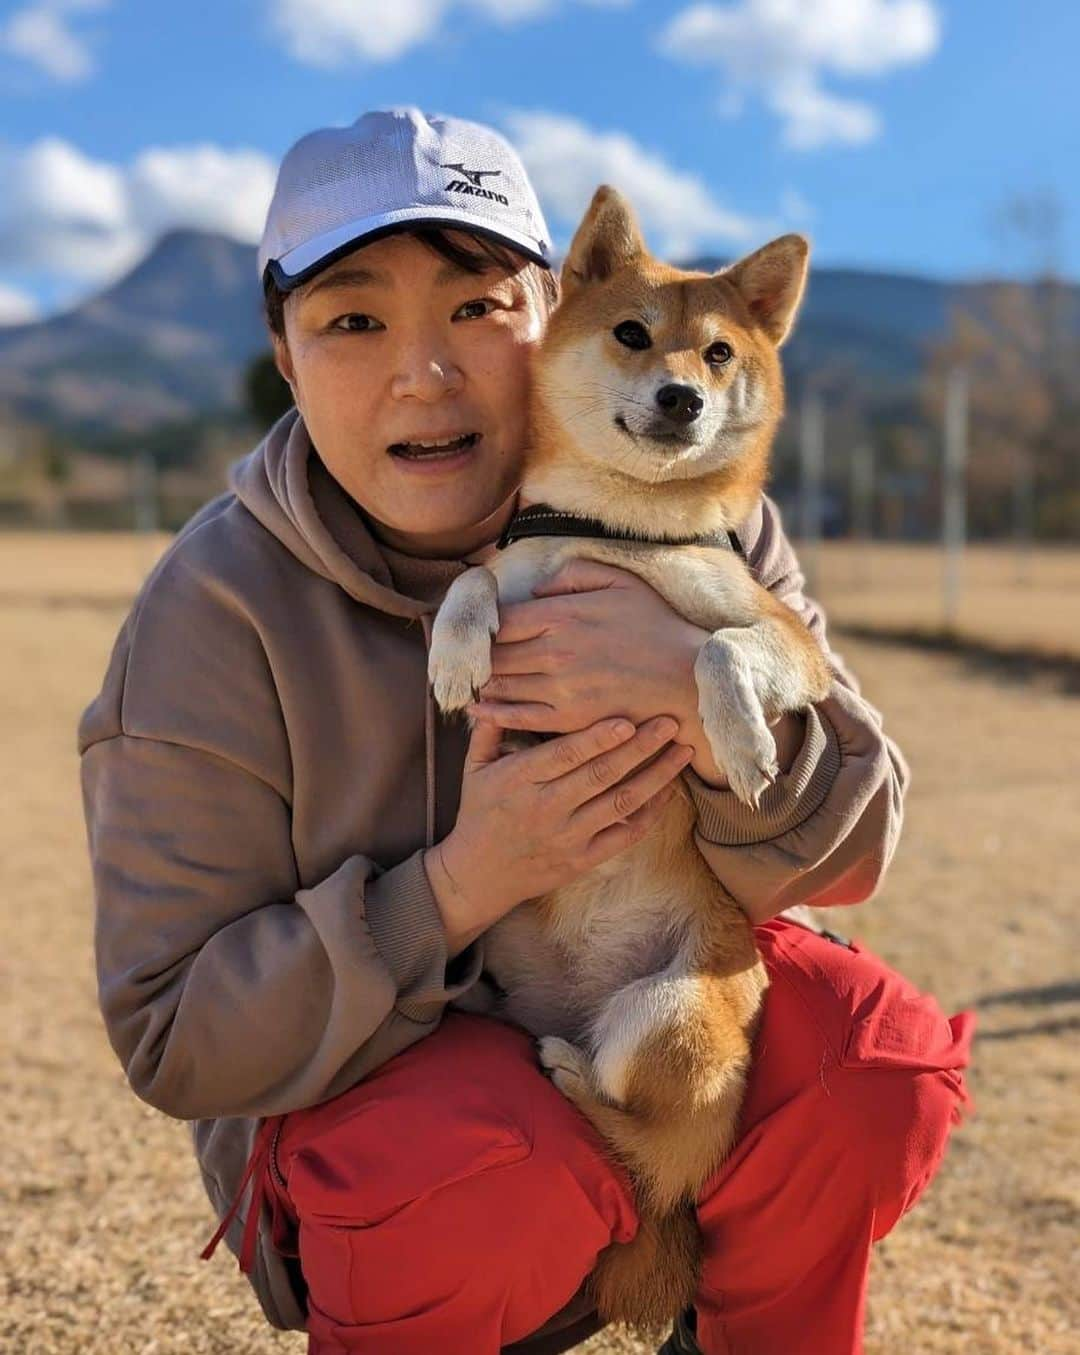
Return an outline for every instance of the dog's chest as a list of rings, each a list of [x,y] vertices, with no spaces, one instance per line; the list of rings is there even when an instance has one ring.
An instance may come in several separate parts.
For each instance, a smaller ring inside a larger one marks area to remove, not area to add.
[[[684,871],[672,870],[670,834],[687,839],[682,855],[694,850],[682,822],[691,811],[680,804],[671,811],[674,820],[658,827],[646,840],[537,904],[523,904],[489,931],[486,943],[486,966],[507,996],[500,1006],[504,1015],[538,1035],[559,1034],[570,1039],[583,1039],[608,997],[633,980],[662,970],[674,960],[694,925],[695,907],[700,905],[700,890],[688,888]]]

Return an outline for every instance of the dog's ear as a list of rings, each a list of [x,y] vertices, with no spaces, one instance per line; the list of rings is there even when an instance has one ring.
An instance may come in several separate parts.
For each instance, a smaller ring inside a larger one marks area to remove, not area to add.
[[[738,289],[756,322],[776,346],[781,345],[789,334],[805,287],[809,254],[809,242],[800,234],[786,234],[721,271],[721,275]]]
[[[635,217],[625,198],[615,189],[606,184],[598,188],[586,213],[576,232],[562,267],[561,282],[564,290],[592,281],[603,281],[619,268],[632,262],[645,252],[645,246]]]

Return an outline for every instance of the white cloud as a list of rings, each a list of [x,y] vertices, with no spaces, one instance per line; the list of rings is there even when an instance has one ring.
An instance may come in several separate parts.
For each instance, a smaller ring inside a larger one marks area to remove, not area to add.
[[[875,110],[864,102],[832,96],[807,77],[794,78],[772,91],[769,101],[773,110],[785,119],[785,141],[792,149],[811,150],[832,143],[859,145],[868,143],[880,133],[880,119]]]
[[[757,92],[782,121],[785,144],[797,149],[813,149],[830,143],[863,144],[878,135],[880,124],[876,111],[864,101],[831,93],[822,87],[825,77],[866,78],[879,77],[898,67],[926,61],[939,47],[941,26],[937,0],[738,0],[730,5],[695,4],[678,14],[660,35],[660,49],[682,61],[714,67],[727,79],[727,100],[749,91]]]
[[[170,226],[183,225],[224,232],[239,239],[255,241],[260,237],[276,178],[277,167],[267,154],[251,149],[226,150],[210,143],[188,147],[150,148],[139,154],[126,175],[132,217],[142,232],[155,234]]]
[[[33,268],[98,284],[114,279],[137,261],[163,229],[179,226],[218,230],[252,242],[260,236],[277,169],[269,157],[249,149],[228,150],[212,145],[145,149],[127,166],[92,159],[59,138],[44,138],[22,150],[0,149],[0,179],[6,187],[0,198],[0,267]]]
[[[69,84],[81,82],[94,73],[94,62],[91,48],[86,36],[72,27],[71,17],[82,13],[99,11],[108,7],[112,0],[38,0],[14,12],[0,28],[0,51],[29,63],[57,82]]]
[[[23,323],[36,319],[39,314],[39,308],[33,297],[17,289],[0,283],[0,327]]]
[[[504,118],[505,125],[526,166],[546,214],[572,229],[577,225],[597,186],[606,181],[624,193],[633,205],[652,248],[659,254],[670,258],[684,257],[712,243],[741,244],[768,230],[769,226],[733,211],[718,201],[700,176],[677,169],[621,131],[596,131],[573,117],[542,111],[513,111]]]
[[[273,0],[272,21],[291,55],[305,65],[333,69],[360,58],[375,61],[390,61],[426,39],[437,29],[447,7],[446,0],[396,0],[389,4],[384,0]]]
[[[407,51],[437,36],[445,19],[455,11],[472,10],[497,23],[514,24],[557,10],[562,0],[270,0],[270,23],[292,57],[304,64],[327,69],[339,68],[359,61],[384,62],[395,60]],[[576,0],[595,8],[621,8],[634,0]]]
[[[0,176],[7,190],[0,200],[0,266],[43,268],[84,278],[112,274],[136,256],[123,172],[114,165],[91,159],[63,140],[49,136],[20,151],[6,151],[0,154]]]

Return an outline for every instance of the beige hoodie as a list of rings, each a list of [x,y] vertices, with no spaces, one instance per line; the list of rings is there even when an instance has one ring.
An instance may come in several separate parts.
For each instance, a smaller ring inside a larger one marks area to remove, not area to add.
[[[97,902],[95,937],[100,1003],[108,1034],[136,1094],[170,1115],[190,1121],[206,1188],[220,1218],[237,1191],[259,1118],[327,1100],[436,1027],[445,1004],[476,980],[482,964],[482,940],[448,965],[443,929],[421,860],[425,843],[445,837],[456,821],[465,731],[436,717],[426,691],[427,621],[462,562],[418,560],[378,545],[360,513],[315,456],[305,426],[293,409],[233,471],[231,489],[188,523],[148,579],[122,628],[100,693],[84,714],[79,731],[85,807]],[[898,840],[906,769],[872,711],[842,674],[828,699],[808,715],[804,747],[755,813],[687,773],[698,812],[698,846],[726,889],[758,920],[795,903],[828,904],[863,900],[879,880]],[[824,644],[823,615],[801,593],[802,580],[772,504],[764,500],[739,533],[756,577],[802,614]],[[296,1263],[275,1252],[262,1219],[252,1283],[273,1325],[303,1329],[303,1286]],[[239,1251],[243,1210],[226,1237]]]

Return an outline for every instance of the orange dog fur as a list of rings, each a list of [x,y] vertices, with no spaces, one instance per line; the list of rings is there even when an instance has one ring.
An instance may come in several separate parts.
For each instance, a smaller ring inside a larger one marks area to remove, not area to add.
[[[809,246],[801,236],[786,235],[715,275],[677,270],[649,256],[629,206],[614,189],[600,188],[574,238],[562,271],[562,297],[535,358],[533,436],[521,497],[602,522],[628,539],[530,538],[512,543],[487,567],[470,570],[454,582],[435,620],[429,671],[442,710],[461,710],[490,676],[490,642],[498,627],[498,604],[520,601],[572,557],[592,559],[636,572],[687,619],[712,632],[695,665],[701,718],[717,763],[740,798],[753,805],[777,772],[768,721],[823,697],[831,679],[823,653],[799,619],[753,580],[739,556],[718,547],[662,543],[732,529],[745,519],[763,489],[771,443],[784,405],[778,349],[789,331],[804,288]],[[732,1144],[766,977],[747,920],[714,877],[693,843],[694,812],[684,791],[641,842],[571,884],[516,908],[486,933],[486,966],[502,992],[493,1012],[532,1030],[554,1083],[595,1124],[634,1181],[642,1224],[633,1242],[606,1248],[590,1281],[602,1317],[654,1330],[692,1301],[700,1267],[693,1201]],[[696,412],[675,427],[656,397],[674,387]]]

